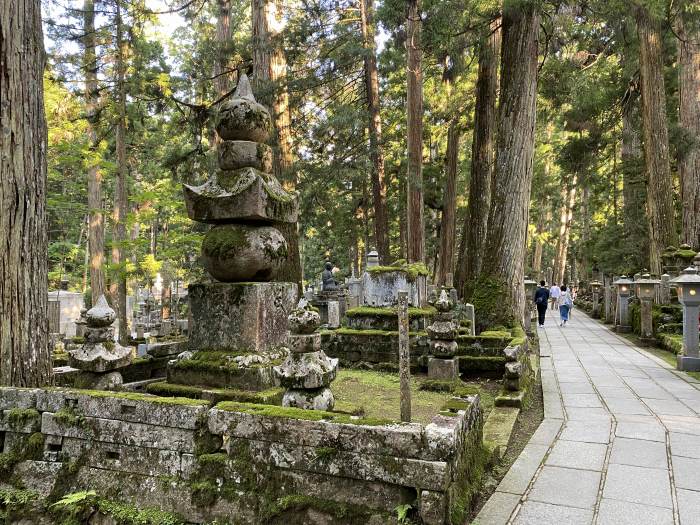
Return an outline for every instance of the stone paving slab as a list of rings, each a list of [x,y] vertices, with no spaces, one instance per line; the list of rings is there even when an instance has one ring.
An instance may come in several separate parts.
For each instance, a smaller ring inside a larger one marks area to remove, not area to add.
[[[613,443],[609,461],[611,463],[653,468],[662,469],[668,469],[668,465],[667,452],[665,443],[652,441],[623,438],[616,438]]]
[[[553,447],[545,463],[546,465],[550,465],[578,469],[593,470],[598,471],[602,470],[607,448],[606,444],[559,440]]]
[[[587,509],[593,509],[597,499],[601,473],[593,471],[572,469],[552,466],[544,466],[534,484],[527,498],[534,501]]]
[[[598,525],[674,525],[673,511],[670,509],[603,498],[600,505],[598,517]]]
[[[486,525],[594,523],[598,525],[693,525],[700,522],[700,383],[610,331],[607,327],[577,312],[565,329],[558,327],[558,317],[551,312],[543,330],[539,328],[545,419],[474,523]]]
[[[556,505],[532,501],[528,501],[523,504],[517,517],[513,523],[517,525],[540,525],[544,523],[551,523],[573,525],[588,525],[592,523],[593,515],[592,510]]]

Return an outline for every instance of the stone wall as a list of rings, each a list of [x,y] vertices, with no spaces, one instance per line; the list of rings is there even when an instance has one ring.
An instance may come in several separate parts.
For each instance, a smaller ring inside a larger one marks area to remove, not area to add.
[[[0,388],[0,434],[3,451],[1,465],[12,470],[0,476],[0,487],[10,479],[40,493],[47,503],[78,490],[94,490],[102,497],[175,512],[191,523],[211,522],[245,524],[276,523],[394,523],[397,505],[409,504],[418,519],[428,525],[463,523],[480,480],[482,464],[482,414],[478,397],[456,400],[454,412],[442,412],[429,424],[384,424],[336,414],[280,408],[276,406],[226,402],[212,407],[204,401],[157,397],[139,394],[73,390]]]

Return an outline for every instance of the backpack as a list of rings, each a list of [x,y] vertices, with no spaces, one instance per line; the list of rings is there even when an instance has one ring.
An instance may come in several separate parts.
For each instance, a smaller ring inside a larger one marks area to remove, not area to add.
[[[570,294],[567,291],[565,299],[564,304],[570,308],[573,308],[574,304]]]

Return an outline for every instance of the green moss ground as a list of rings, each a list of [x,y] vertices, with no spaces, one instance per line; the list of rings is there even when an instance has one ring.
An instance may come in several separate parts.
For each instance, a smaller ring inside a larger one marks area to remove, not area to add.
[[[336,400],[336,409],[351,413],[360,412],[371,418],[399,420],[400,412],[400,388],[398,375],[394,374],[369,371],[349,370],[341,370],[331,387]],[[450,388],[441,389],[430,389],[431,381],[424,376],[412,375],[411,379],[412,403],[412,421],[425,424],[429,423],[434,415],[438,414],[453,395],[468,395],[477,393],[481,395],[483,408],[488,411],[493,404],[493,395],[478,383],[455,382]]]
[[[371,307],[363,306],[350,309],[346,311],[346,316],[349,317],[365,316],[386,317],[397,317],[397,309],[389,307]],[[409,318],[413,318],[436,315],[437,311],[434,307],[417,308],[413,307],[408,308],[408,312]]]

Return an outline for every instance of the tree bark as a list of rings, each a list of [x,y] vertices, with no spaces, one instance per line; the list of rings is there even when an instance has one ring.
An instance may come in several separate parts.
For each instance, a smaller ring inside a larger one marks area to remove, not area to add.
[[[363,46],[365,50],[364,59],[365,87],[368,109],[368,123],[370,146],[370,156],[373,164],[372,177],[372,187],[374,211],[374,234],[376,246],[381,262],[389,263],[389,233],[387,203],[387,191],[385,177],[384,155],[377,64],[375,42],[375,27],[373,23],[373,0],[359,0],[361,15],[361,21],[363,40]]]
[[[281,33],[283,25],[282,12],[282,0],[252,0],[253,82],[261,102],[271,108],[275,127],[275,139],[273,144],[274,160],[274,173],[287,191],[295,191],[296,177],[293,168],[291,121],[287,83],[287,65]],[[289,254],[285,263],[278,273],[278,281],[296,282],[301,287],[302,273],[299,244],[298,224],[280,223],[275,225],[287,240]]]
[[[481,274],[478,285],[480,296],[492,297],[496,293],[499,300],[491,312],[483,312],[481,319],[487,316],[498,324],[522,323],[524,306],[523,274],[531,188],[535,132],[538,36],[540,16],[535,2],[523,2],[519,0],[508,0],[504,3],[502,28],[503,33],[501,77],[501,86],[498,115],[498,129],[504,131],[498,134],[491,206],[489,214],[488,231]]]
[[[51,351],[48,346],[47,289],[46,157],[47,135],[43,98],[44,52],[40,0],[3,0],[0,4],[0,147],[0,270],[0,385],[27,387],[46,386],[51,380]]]
[[[650,270],[657,275],[661,273],[661,254],[666,247],[677,244],[673,203],[673,183],[670,168],[665,89],[663,71],[663,50],[660,21],[652,17],[648,10],[638,5],[635,10],[640,49],[640,62],[644,151],[648,178],[647,191],[647,208],[649,219],[650,249]]]
[[[112,259],[112,263],[115,270],[115,276],[110,291],[117,314],[119,329],[118,337],[121,344],[127,344],[127,319],[126,302],[127,288],[125,263],[126,259],[122,251],[126,238],[126,218],[128,206],[128,170],[126,148],[126,87],[125,83],[126,57],[126,43],[124,39],[120,0],[116,0],[115,4],[116,8],[116,58],[115,62],[116,74],[116,103],[117,109],[116,136],[115,140],[116,144],[117,172],[115,180],[114,193]]]
[[[680,126],[686,135],[687,149],[682,152],[678,161],[678,167],[681,186],[682,212],[682,241],[696,250],[700,250],[700,28],[700,21],[698,16],[690,23],[684,19],[689,15],[690,2],[686,0],[683,5],[683,10],[678,18],[679,52],[679,107]]]
[[[483,42],[480,50],[476,89],[475,114],[472,147],[472,159],[469,192],[469,204],[463,227],[460,249],[460,262],[457,266],[455,280],[457,289],[462,293],[466,282],[475,280],[481,270],[481,265],[487,233],[494,165],[494,157],[497,117],[497,101],[499,56],[501,45],[501,18],[491,22],[489,35]]]
[[[628,265],[632,268],[640,268],[648,266],[649,262],[646,256],[648,252],[648,222],[645,215],[646,197],[646,177],[639,130],[640,117],[639,112],[639,95],[635,84],[631,83],[626,95],[622,110],[622,124],[621,167],[623,179],[623,204],[622,208],[625,251],[629,258]]]
[[[217,56],[213,66],[214,83],[218,96],[222,96],[231,90],[232,82],[232,77],[229,64],[230,60],[232,36],[232,29],[230,25],[231,0],[217,0],[217,7],[218,11],[217,15],[216,32]]]
[[[460,134],[458,127],[457,119],[453,118],[449,125],[446,155],[446,179],[440,227],[440,248],[438,260],[438,269],[435,284],[439,286],[445,285],[448,272],[454,274],[454,249],[456,245],[456,187]]]
[[[409,263],[424,262],[425,257],[424,248],[422,152],[422,129],[423,103],[421,57],[421,0],[408,0],[406,31],[407,35],[406,43],[407,51],[407,137],[408,159],[407,186],[407,258]]]
[[[573,217],[573,211],[576,197],[577,183],[577,177],[575,174],[570,184],[564,185],[561,192],[562,200],[560,215],[560,222],[559,235],[557,241],[552,282],[561,285],[564,281],[566,269],[570,237],[571,225]]]
[[[89,158],[87,182],[88,215],[88,227],[89,235],[88,240],[90,281],[92,304],[96,303],[100,296],[105,293],[104,258],[104,219],[102,211],[102,173],[96,160]],[[98,120],[98,97],[96,43],[94,0],[84,0],[84,34],[83,43],[84,47],[85,93],[87,132],[91,151],[95,151],[98,146],[97,130]]]

